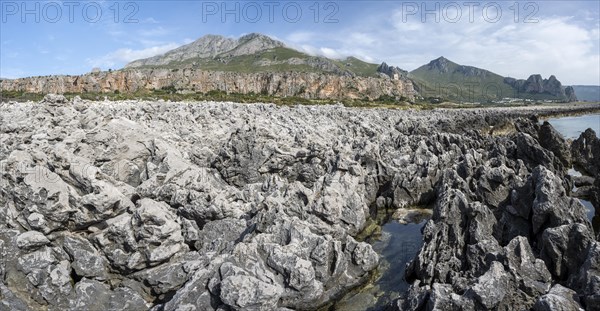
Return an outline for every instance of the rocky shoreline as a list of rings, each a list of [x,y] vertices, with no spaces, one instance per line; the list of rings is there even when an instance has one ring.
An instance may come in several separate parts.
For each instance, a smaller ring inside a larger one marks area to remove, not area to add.
[[[585,167],[593,181],[589,196],[598,198],[600,146],[593,130],[570,145],[548,124],[539,125],[538,116],[600,110],[600,105],[416,111],[346,108],[342,106],[317,106],[279,107],[267,104],[130,102],[66,101],[62,96],[49,96],[41,103],[0,103],[0,231],[0,310],[312,310],[323,306],[365,282],[378,265],[379,256],[369,244],[356,239],[378,210],[433,205],[433,213],[424,230],[424,245],[407,269],[406,278],[411,284],[409,291],[387,306],[393,310],[504,310],[523,309],[546,310],[598,310],[600,299],[600,244],[580,202],[570,196],[574,181],[566,172],[574,164]]]

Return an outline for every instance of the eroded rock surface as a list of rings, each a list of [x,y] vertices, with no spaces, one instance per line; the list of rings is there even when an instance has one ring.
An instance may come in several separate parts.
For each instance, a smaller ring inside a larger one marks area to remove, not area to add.
[[[563,179],[570,160],[561,140],[552,131],[527,117],[536,111],[456,110],[410,111],[350,109],[339,106],[305,107],[278,107],[266,104],[113,102],[66,101],[64,97],[51,96],[39,103],[6,103],[0,105],[0,204],[0,307],[16,310],[78,310],[96,308],[103,310],[281,310],[318,308],[364,282],[378,266],[379,258],[369,244],[355,240],[376,210],[434,204],[433,216],[424,229],[425,244],[409,268],[408,277],[414,282],[406,298],[395,303],[410,309],[430,308],[489,309],[515,306],[543,309],[559,304],[589,306],[598,300],[598,243],[578,201],[569,197]],[[514,130],[502,135],[489,135],[490,127],[510,123]],[[563,297],[573,291],[579,299]]]
[[[508,135],[509,140],[498,139],[495,146],[490,147],[487,159],[483,158],[477,161],[467,157],[444,172],[442,181],[437,188],[438,193],[432,219],[424,227],[424,245],[407,269],[406,277],[414,283],[408,293],[396,302],[395,307],[400,310],[564,310],[595,309],[597,298],[598,271],[596,250],[599,246],[583,205],[576,199],[569,197],[564,168],[570,165],[568,144],[546,123],[539,127],[520,127],[524,132]]]

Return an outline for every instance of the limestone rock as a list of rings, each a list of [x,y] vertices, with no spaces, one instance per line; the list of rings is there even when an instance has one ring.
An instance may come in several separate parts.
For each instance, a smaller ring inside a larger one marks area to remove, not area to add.
[[[23,233],[18,236],[16,241],[19,248],[24,249],[35,249],[45,245],[50,244],[48,238],[41,233],[36,231],[30,231]]]

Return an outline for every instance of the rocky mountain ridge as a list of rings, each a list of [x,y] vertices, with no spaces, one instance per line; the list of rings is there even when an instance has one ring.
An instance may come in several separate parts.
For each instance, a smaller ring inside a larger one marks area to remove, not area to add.
[[[570,102],[577,100],[573,87],[569,86],[565,87],[559,82],[553,74],[547,79],[543,79],[541,75],[535,74],[530,76],[527,80],[519,80],[508,77],[504,79],[504,82],[510,85],[520,93],[533,94],[549,94],[556,97],[565,99]]]
[[[167,65],[173,62],[181,62],[189,59],[198,58],[213,58],[219,55],[226,57],[249,55],[262,51],[278,47],[285,47],[284,43],[261,34],[252,33],[236,39],[215,35],[206,35],[195,41],[160,55],[144,59],[134,61],[127,64],[124,68],[136,68],[146,66],[156,66]]]
[[[573,87],[563,87],[554,75],[545,80],[539,75],[533,75],[526,80],[506,78],[486,70],[470,66],[459,65],[443,57],[438,58],[421,67],[410,72],[384,62],[379,65],[368,63],[353,57],[340,60],[311,55],[289,48],[283,43],[261,34],[252,33],[236,39],[213,35],[207,35],[195,41],[158,56],[131,62],[124,69],[111,72],[99,72],[78,76],[59,76],[35,77],[0,81],[2,90],[39,93],[122,92],[132,92],[158,90],[165,88],[175,89],[179,92],[201,92],[220,91],[246,94],[251,93],[278,96],[297,96],[310,99],[376,99],[381,97],[411,100],[417,97],[464,102],[497,102],[509,98],[571,102],[577,100]]]
[[[404,78],[408,76],[408,71],[402,69],[398,67],[389,65],[385,62],[382,63],[382,64],[377,67],[377,72],[391,78],[395,79]]]
[[[503,77],[490,71],[471,66],[460,65],[451,61],[444,57],[440,57],[410,72],[408,76],[414,80],[423,96],[436,96],[460,100],[476,100],[480,101],[491,100],[500,100],[504,98],[515,98],[572,102],[577,101],[574,89],[569,86],[565,87],[553,75],[548,79],[542,79],[541,75],[536,74],[532,75],[526,80],[519,80],[508,77]]]
[[[218,71],[227,71],[253,73],[258,72],[283,72],[290,71],[326,73],[340,75],[376,77],[376,65],[365,62],[353,57],[349,57],[343,60],[332,59],[320,56],[315,56],[287,47],[284,43],[258,33],[252,33],[236,39],[215,35],[207,35],[191,43],[159,55],[147,59],[137,60],[127,64],[124,68],[143,68],[194,69]]]
[[[399,80],[364,77],[357,77],[329,74],[291,72],[285,73],[270,73],[266,72],[246,73],[207,71],[192,69],[173,70],[169,69],[126,69],[118,71],[95,73],[78,76],[59,76],[37,77],[1,81],[1,88],[5,91],[23,91],[31,93],[84,93],[88,92],[99,93],[111,93],[117,91],[123,93],[134,93],[171,88],[181,92],[194,92],[207,93],[213,91],[247,94],[251,93],[285,97],[293,96],[311,99],[360,99],[367,98],[371,100],[377,99],[382,96],[414,98],[415,94],[412,82],[404,77]]]

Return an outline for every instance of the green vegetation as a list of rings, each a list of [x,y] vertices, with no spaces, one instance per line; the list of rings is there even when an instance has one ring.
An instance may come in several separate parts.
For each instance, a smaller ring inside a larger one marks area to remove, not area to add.
[[[430,103],[437,103],[431,100],[436,98],[441,102],[445,101],[466,102],[479,102],[485,104],[491,104],[496,101],[506,98],[518,98],[536,100],[557,100],[557,98],[549,94],[537,94],[519,93],[511,86],[504,82],[504,77],[486,70],[468,66],[462,66],[445,59],[433,60],[444,66],[443,70],[436,66],[430,66],[431,63],[420,67],[410,72],[408,77],[413,80],[419,93],[424,97],[430,99]]]
[[[430,110],[438,108],[476,108],[498,106],[504,107],[532,105],[523,103],[503,104],[472,104],[455,102],[441,98],[433,97],[411,101],[403,97],[397,98],[390,96],[382,96],[376,100],[362,99],[345,99],[341,100],[329,99],[309,99],[297,96],[282,97],[265,94],[259,94],[251,93],[247,94],[231,93],[216,90],[205,93],[195,92],[183,93],[178,91],[174,86],[168,86],[157,90],[140,91],[133,93],[122,93],[117,90],[109,93],[96,93],[92,92],[80,93],[67,93],[63,94],[67,99],[71,100],[78,96],[84,100],[99,101],[108,100],[112,101],[135,100],[157,101],[159,100],[176,102],[185,101],[206,101],[248,103],[271,103],[282,106],[341,104],[347,107],[390,109],[411,109]],[[1,91],[0,96],[1,102],[14,101],[22,102],[27,101],[41,101],[45,95],[16,91]],[[543,104],[539,102],[534,104]]]
[[[474,76],[469,76],[458,70],[461,65],[448,61],[447,62],[446,72],[442,72],[436,68],[430,69],[429,65],[425,65],[409,73],[409,78],[414,81],[420,93],[424,97],[433,99],[440,98],[440,102],[446,100],[460,101],[479,102],[487,103],[493,100],[498,100],[504,97],[513,97],[514,91],[511,86],[504,83],[504,77],[485,70],[478,69],[481,74]]]
[[[77,96],[84,100],[99,101],[108,100],[112,101],[137,100],[156,101],[160,100],[176,102],[183,101],[206,101],[248,103],[272,103],[280,106],[342,104],[347,107],[385,109],[407,109],[430,110],[440,108],[461,108],[465,109],[487,107],[514,107],[531,105],[531,103],[496,104],[471,104],[454,102],[435,97],[410,101],[402,97],[398,99],[390,96],[383,96],[375,100],[363,99],[346,99],[342,100],[326,99],[309,99],[295,96],[283,97],[251,93],[247,94],[231,93],[220,91],[212,91],[205,93],[179,93],[170,85],[159,90],[143,91],[132,93],[121,93],[117,90],[110,93],[67,93],[63,94],[67,99],[71,100]],[[0,96],[1,102],[14,101],[22,102],[29,101],[41,101],[45,95],[16,91],[1,91]],[[535,102],[536,106],[543,103]]]
[[[377,77],[377,71],[378,65],[376,64],[368,63],[354,57],[349,57],[344,60],[337,60],[333,61],[341,68],[344,68],[354,73],[355,75],[365,77]]]
[[[376,76],[376,72],[378,65],[365,62],[355,58],[351,57],[344,60],[332,60],[322,57],[313,56],[285,47],[278,47],[250,55],[232,56],[225,54],[212,58],[195,58],[189,59],[179,62],[172,62],[166,65],[160,66],[143,66],[139,68],[163,68],[170,69],[174,72],[182,68],[193,68],[211,71],[220,71],[245,73],[268,72],[301,72],[318,73],[335,72],[339,73],[347,71],[359,76],[372,77]]]
[[[382,96],[376,100],[362,99],[346,99],[342,100],[326,99],[311,99],[295,96],[283,97],[251,93],[247,94],[231,93],[216,90],[205,93],[180,93],[172,85],[158,90],[140,91],[133,93],[121,93],[117,90],[109,93],[67,93],[63,94],[67,99],[71,100],[78,96],[84,100],[99,101],[108,100],[112,101],[137,100],[156,101],[160,100],[176,102],[183,101],[206,101],[248,103],[271,103],[282,106],[309,105],[341,104],[347,107],[366,108],[401,109],[412,109],[429,110],[439,108],[478,108],[485,105],[463,104],[448,101],[434,102],[431,98],[414,101],[410,101],[402,96],[398,99],[391,96]],[[1,91],[1,101],[41,101],[44,96],[40,94],[10,91]]]
[[[77,96],[85,100],[97,101],[108,100],[114,101],[127,100],[140,100],[155,101],[160,100],[177,102],[180,101],[210,101],[225,102],[248,103],[273,103],[277,105],[308,105],[341,104],[348,107],[387,108],[404,109],[410,107],[410,103],[403,97],[398,100],[392,97],[383,97],[375,100],[361,99],[347,99],[343,100],[325,99],[309,99],[295,96],[283,97],[261,94],[251,93],[247,94],[231,93],[216,90],[205,93],[179,93],[172,85],[158,90],[144,91],[140,91],[133,93],[121,93],[118,91],[107,93],[95,93],[91,92],[81,93],[67,93],[63,94],[67,99],[71,100]],[[45,97],[41,94],[36,94],[8,91],[2,91],[1,95],[2,101],[40,101]]]
[[[10,100],[21,102],[30,101],[38,101],[42,100],[44,96],[40,94],[34,93],[29,93],[21,91],[6,91],[2,90],[1,92],[0,90],[0,102],[4,102]]]

